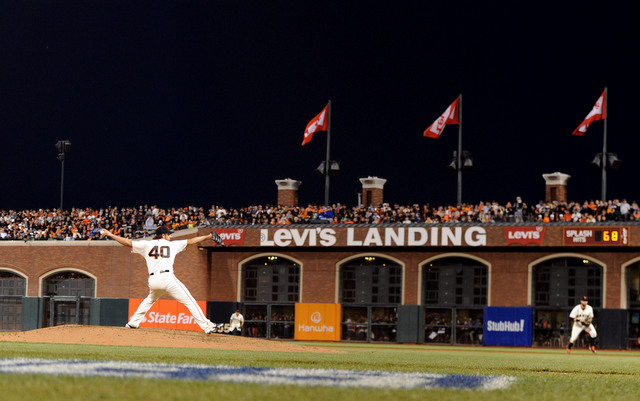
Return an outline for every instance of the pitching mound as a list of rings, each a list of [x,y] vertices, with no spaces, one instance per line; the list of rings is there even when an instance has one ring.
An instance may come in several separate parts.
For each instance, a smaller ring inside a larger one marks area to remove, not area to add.
[[[21,332],[4,333],[0,335],[0,341],[18,342],[81,344],[128,346],[169,347],[198,348],[261,351],[298,352],[317,352],[328,353],[341,352],[310,346],[300,345],[290,341],[280,341],[260,339],[222,334],[213,334],[207,335],[202,332],[179,330],[142,328],[138,329],[130,329],[122,327],[88,326],[84,325],[65,325]]]

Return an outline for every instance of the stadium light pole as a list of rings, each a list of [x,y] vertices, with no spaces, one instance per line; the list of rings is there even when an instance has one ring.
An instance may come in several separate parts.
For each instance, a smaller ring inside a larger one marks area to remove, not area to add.
[[[601,198],[602,202],[607,202],[607,164],[608,162],[611,169],[616,169],[620,168],[622,161],[618,159],[616,154],[607,152],[607,133],[608,111],[608,90],[605,86],[604,93],[604,103],[602,111],[602,119],[604,123],[603,128],[603,141],[602,152],[596,154],[592,162],[590,163],[592,167],[597,168],[601,170]]]
[[[68,140],[61,140],[56,143],[55,147],[58,152],[57,158],[61,163],[61,173],[60,196],[60,211],[62,214],[63,206],[63,199],[64,177],[64,166],[65,154],[71,150],[71,142]]]
[[[457,161],[457,205],[462,205],[462,155],[462,94],[460,94],[458,98],[460,99],[458,109],[459,120],[458,127],[458,138]]]
[[[606,202],[606,176],[607,142],[607,115],[608,111],[607,104],[608,98],[607,87],[605,87],[605,91],[603,117],[604,122],[603,135],[602,165],[601,168],[601,197],[602,202]]]
[[[331,123],[331,99],[328,102],[327,125],[328,123],[326,148],[325,169],[324,173],[325,179],[325,187],[324,202],[325,206],[329,207],[329,197],[330,175],[331,168],[330,153],[330,145]]]
[[[462,171],[471,171],[473,166],[473,161],[469,152],[462,149],[462,94],[459,94],[458,115],[458,139],[457,150],[453,152],[453,159],[449,166],[451,170],[457,173],[457,193],[456,200],[458,205],[462,205]]]

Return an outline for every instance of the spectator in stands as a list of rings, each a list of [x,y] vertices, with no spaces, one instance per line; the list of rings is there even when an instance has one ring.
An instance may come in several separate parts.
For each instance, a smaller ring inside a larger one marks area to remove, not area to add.
[[[619,210],[621,218],[621,220],[625,221],[629,220],[629,212],[631,208],[631,206],[627,201],[626,199],[623,199],[619,206]]]
[[[278,207],[257,205],[237,209],[213,206],[207,210],[192,206],[181,208],[162,209],[156,206],[140,206],[136,208],[126,208],[110,207],[98,209],[87,209],[73,208],[69,211],[54,209],[22,210],[0,210],[0,240],[87,240],[96,239],[99,227],[116,230],[125,238],[137,238],[145,236],[145,230],[163,224],[180,229],[207,226],[214,224],[304,224],[317,223],[320,217],[334,224],[373,224],[498,223],[513,221],[544,223],[563,222],[579,223],[640,220],[640,209],[635,201],[630,204],[625,200],[570,202],[540,202],[529,207],[525,202],[520,203],[517,198],[514,204],[501,205],[497,202],[481,202],[477,205],[465,204],[433,207],[429,206],[389,204],[349,207],[339,204],[322,207],[310,204],[305,207]]]
[[[515,203],[514,204],[514,213],[515,223],[519,223],[523,222],[524,217],[523,216],[524,204],[520,196],[518,196]]]

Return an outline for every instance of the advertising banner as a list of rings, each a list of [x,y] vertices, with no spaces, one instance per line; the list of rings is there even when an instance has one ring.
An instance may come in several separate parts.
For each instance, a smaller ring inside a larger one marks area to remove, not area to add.
[[[336,229],[332,228],[281,228],[273,230],[267,229],[260,229],[260,247],[331,247],[336,246],[359,247],[380,247],[384,246],[403,247],[442,246],[462,246],[479,247],[487,245],[486,241],[487,233],[485,227],[473,226],[469,227],[381,227]]]
[[[630,227],[596,227],[592,228],[578,227],[573,228],[563,228],[563,245],[568,246],[580,245],[593,246],[624,246],[629,245],[630,239]]]
[[[225,245],[229,246],[230,245],[234,245],[243,246],[246,234],[246,230],[241,228],[231,229],[219,228],[215,228],[215,232],[220,236]]]
[[[159,299],[147,313],[145,317],[146,320],[141,323],[139,327],[150,328],[163,328],[201,331],[190,312],[185,306],[176,300]],[[134,314],[143,299],[129,299],[129,318]],[[199,306],[206,315],[206,302],[202,301],[197,301]]]
[[[315,303],[309,304],[295,303],[295,328],[294,339],[299,340],[336,341],[340,341],[341,333],[340,327],[341,313],[341,304],[325,304]]]
[[[512,346],[523,346],[530,347],[532,344],[532,335],[533,319],[532,308],[528,307],[485,307],[484,312],[483,345],[489,345]]]
[[[538,226],[534,227],[505,227],[505,236],[507,241],[507,245],[542,245],[545,229],[543,226]]]

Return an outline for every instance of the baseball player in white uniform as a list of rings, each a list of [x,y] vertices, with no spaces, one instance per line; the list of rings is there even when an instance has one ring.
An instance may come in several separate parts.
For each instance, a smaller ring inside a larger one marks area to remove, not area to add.
[[[233,334],[237,335],[241,335],[243,324],[244,326],[244,318],[242,314],[237,309],[235,313],[231,315],[230,320],[230,330]]]
[[[590,343],[589,349],[594,353],[596,352],[595,345],[597,334],[596,330],[592,323],[594,317],[593,308],[589,305],[587,296],[585,296],[580,300],[580,304],[576,305],[570,313],[570,316],[574,321],[572,328],[571,337],[567,349],[567,353],[570,354],[572,347],[582,331],[588,332]]]
[[[207,319],[204,313],[183,283],[178,280],[173,271],[173,266],[176,255],[185,250],[187,246],[198,244],[210,238],[224,246],[219,236],[214,232],[207,235],[195,237],[185,240],[169,241],[171,231],[165,226],[160,226],[156,231],[156,237],[152,240],[133,241],[130,239],[118,236],[105,229],[101,229],[101,235],[111,238],[123,245],[131,248],[132,252],[143,256],[147,265],[149,276],[148,283],[150,292],[148,296],[144,299],[126,325],[129,328],[138,328],[148,311],[159,298],[166,293],[186,306],[193,316],[196,322],[207,335],[213,332],[220,326]]]

